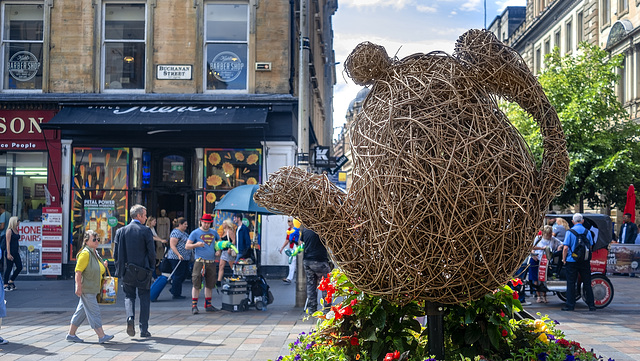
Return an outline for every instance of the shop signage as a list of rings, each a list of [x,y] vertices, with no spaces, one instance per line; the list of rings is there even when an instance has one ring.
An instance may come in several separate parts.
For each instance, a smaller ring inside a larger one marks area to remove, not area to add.
[[[330,165],[329,160],[329,149],[331,148],[324,146],[316,146],[314,149],[314,166],[317,167],[327,167]]]
[[[203,107],[195,106],[174,106],[156,107],[136,106],[127,108],[113,107],[89,107],[89,109],[105,109],[109,110],[113,109],[113,115],[119,115],[133,113],[172,113],[195,112],[201,112],[212,113],[217,111],[222,110],[216,106]]]
[[[62,207],[43,207],[42,218],[42,275],[61,275],[62,257],[62,236],[63,232],[62,227]]]
[[[47,149],[44,143],[43,131],[41,125],[52,119],[55,114],[55,111],[31,110],[0,110],[0,147],[6,150],[11,149],[29,150],[30,149]],[[47,140],[51,140],[56,139],[56,132],[52,130],[45,131]]]
[[[335,162],[335,166],[329,169],[329,170],[331,174],[335,174],[338,170],[340,170],[343,165],[347,163],[349,159],[344,155],[341,155],[341,156],[337,158]]]
[[[157,79],[162,80],[192,80],[192,65],[157,65],[157,70],[156,75]]]
[[[36,75],[38,70],[40,67],[40,63],[35,55],[30,52],[26,51],[20,51],[12,55],[7,64],[7,69],[12,77],[18,81],[27,81],[32,79]]]
[[[224,51],[217,54],[209,64],[215,78],[223,82],[230,82],[238,78],[244,68],[244,64],[238,55],[229,51]]]

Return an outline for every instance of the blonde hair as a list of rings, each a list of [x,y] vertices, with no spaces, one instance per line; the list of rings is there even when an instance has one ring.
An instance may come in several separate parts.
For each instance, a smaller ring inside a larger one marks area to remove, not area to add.
[[[233,230],[235,230],[235,225],[230,219],[226,219],[221,223],[223,223],[223,227],[225,226],[230,229]]]
[[[550,238],[552,235],[552,226],[548,225],[546,225],[543,227],[542,234],[543,238]]]
[[[151,222],[155,220],[156,220],[156,218],[152,216],[150,216],[147,218],[146,225],[147,227],[151,227]]]
[[[561,218],[557,218],[556,221],[556,223],[564,227],[566,231],[567,230],[570,229],[568,222],[565,219]]]
[[[19,220],[17,216],[12,216],[9,220],[7,227],[7,229],[11,229],[12,230],[16,233],[18,233],[18,228],[17,226],[20,221]]]

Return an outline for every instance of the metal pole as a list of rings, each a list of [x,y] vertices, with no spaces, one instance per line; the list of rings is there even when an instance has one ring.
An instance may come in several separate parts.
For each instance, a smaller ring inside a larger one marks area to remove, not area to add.
[[[308,22],[308,0],[300,0],[300,22],[299,43],[298,100],[298,153],[309,154],[309,137],[308,133],[309,125],[309,54],[310,50]]]
[[[444,360],[445,355],[444,346],[444,308],[442,304],[434,302],[426,302],[427,314],[428,344],[428,348],[429,354],[435,356],[436,360]]]

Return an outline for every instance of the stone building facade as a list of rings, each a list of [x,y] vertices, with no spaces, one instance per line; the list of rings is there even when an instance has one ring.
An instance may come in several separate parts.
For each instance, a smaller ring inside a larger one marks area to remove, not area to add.
[[[47,190],[52,195],[45,204],[62,208],[64,237],[59,255],[64,268],[73,262],[84,230],[96,228],[102,236],[101,252],[109,259],[114,231],[128,222],[128,208],[137,202],[147,206],[149,215],[158,216],[163,208],[171,218],[186,217],[193,228],[203,213],[215,213],[217,223],[232,215],[228,212],[215,212],[215,205],[228,191],[240,185],[260,183],[281,166],[295,164],[299,124],[309,128],[309,146],[330,145],[333,130],[332,103],[335,70],[333,48],[332,16],[337,10],[337,0],[173,0],[36,0],[30,1],[0,0],[2,32],[0,75],[0,132],[11,143],[0,155],[0,204],[6,204],[11,213],[28,214],[34,207],[33,182],[25,177],[15,177],[24,161],[34,159]],[[280,216],[245,215],[264,266],[286,264],[276,249],[285,236],[286,220]],[[309,51],[309,78],[301,83],[308,87],[308,119],[298,120],[300,43]],[[300,42],[300,13],[307,11],[308,39]],[[38,222],[35,212],[32,221]]]

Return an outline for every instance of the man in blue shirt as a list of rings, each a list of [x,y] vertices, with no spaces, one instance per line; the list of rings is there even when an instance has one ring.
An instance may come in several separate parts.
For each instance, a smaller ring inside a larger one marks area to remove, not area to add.
[[[563,263],[565,266],[567,278],[566,305],[561,309],[564,311],[573,311],[575,307],[576,295],[576,285],[578,274],[580,274],[586,297],[585,301],[588,306],[590,311],[596,311],[591,283],[591,278],[590,261],[578,262],[572,257],[572,253],[576,250],[577,238],[573,232],[567,232],[563,244]],[[583,226],[584,220],[582,214],[577,213],[573,215],[572,221],[575,225],[571,228],[579,235],[586,233],[591,246],[593,246],[594,242],[592,234]]]
[[[198,314],[197,304],[203,276],[205,285],[205,312],[211,312],[219,311],[211,304],[212,296],[212,289],[215,287],[217,279],[217,266],[215,263],[215,242],[220,241],[220,237],[217,232],[210,229],[214,218],[209,214],[204,214],[201,219],[200,227],[192,232],[189,236],[185,246],[186,250],[195,250],[195,261],[192,273],[192,314]]]

